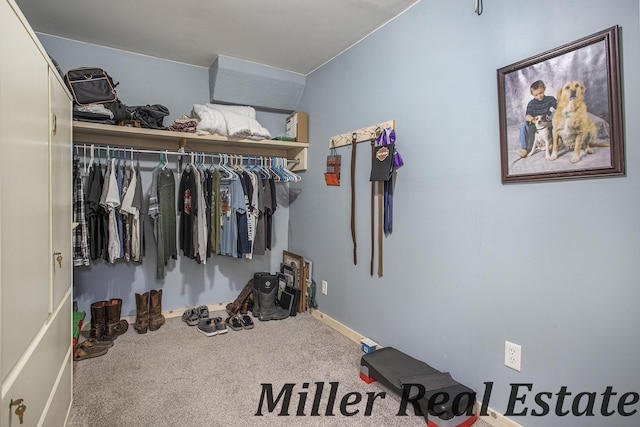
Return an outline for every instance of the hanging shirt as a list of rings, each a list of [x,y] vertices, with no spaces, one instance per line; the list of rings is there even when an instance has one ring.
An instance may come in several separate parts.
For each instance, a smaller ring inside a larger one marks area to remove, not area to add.
[[[251,252],[248,235],[248,224],[247,219],[249,207],[249,197],[248,193],[250,184],[247,183],[246,171],[239,171],[239,180],[242,188],[244,204],[242,209],[236,210],[236,216],[238,224],[237,252],[237,256],[241,258],[243,254]]]
[[[134,166],[130,165],[130,178],[127,186],[125,192],[122,197],[122,204],[120,210],[123,215],[126,219],[125,223],[125,227],[127,230],[127,243],[125,253],[125,259],[129,260],[130,259],[135,261],[139,260],[140,244],[139,237],[139,209],[133,205],[137,186],[137,177]]]
[[[191,165],[187,165],[182,174],[178,192],[177,209],[180,214],[179,237],[179,248],[183,251],[183,255],[191,258],[195,258],[193,231],[194,227],[194,221],[198,206],[197,200],[196,177],[197,172],[192,169]]]
[[[90,169],[87,182],[86,213],[88,228],[89,256],[92,261],[104,257],[106,243],[105,239],[107,235],[104,227],[105,221],[105,210],[100,204],[104,179],[101,164],[93,164]]]
[[[269,188],[267,189],[265,185],[265,220],[266,248],[271,250],[272,244],[272,240],[273,216],[275,213],[277,206],[277,199],[275,183],[274,178],[270,177],[267,181]]]
[[[234,257],[238,257],[237,245],[238,235],[238,228],[237,213],[245,211],[244,193],[239,178],[231,180],[221,180],[220,187],[221,217],[221,227],[220,254]]]
[[[195,172],[197,201],[198,207],[195,217],[196,219],[194,226],[196,231],[194,237],[195,238],[194,251],[197,261],[202,264],[206,264],[207,239],[208,235],[206,215],[207,215],[207,211],[205,197],[205,185],[204,187],[205,177],[204,172],[199,168],[194,165],[191,166]]]
[[[132,238],[132,260],[136,262],[142,262],[145,253],[144,240],[144,230],[143,195],[142,184],[140,174],[139,164],[135,166],[136,186],[134,196],[132,203],[133,208],[137,209],[137,221],[133,230],[132,234],[137,231],[136,236]],[[133,246],[133,241],[137,241],[135,246]]]
[[[249,206],[247,214],[248,237],[249,243],[249,251],[244,254],[245,258],[252,259],[254,247],[254,242],[259,211],[257,207],[258,203],[258,185],[259,179],[254,171],[248,171],[247,176],[248,174],[249,179],[247,186],[251,188],[249,192]]]
[[[79,163],[77,156],[74,160],[73,173],[74,180],[73,197],[73,222],[78,223],[73,232],[73,266],[89,265],[88,229],[85,211],[84,189],[82,175]]]
[[[104,207],[108,214],[108,261],[112,263],[120,257],[120,240],[116,210],[120,205],[120,196],[117,183],[115,159],[111,159],[108,168],[107,174],[105,179],[102,193],[101,204]]]
[[[211,213],[210,236],[210,244],[212,253],[216,254],[220,253],[221,216],[220,189],[221,174],[218,169],[214,169],[211,174]]]
[[[257,175],[257,183],[256,213],[256,221],[255,234],[253,242],[253,254],[258,255],[263,255],[266,251],[266,238],[265,215],[265,184],[268,189],[268,180]]]

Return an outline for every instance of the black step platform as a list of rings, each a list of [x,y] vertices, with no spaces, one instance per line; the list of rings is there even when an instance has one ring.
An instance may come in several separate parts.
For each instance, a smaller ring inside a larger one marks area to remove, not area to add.
[[[468,427],[473,425],[477,419],[477,410],[475,409],[476,395],[473,390],[454,380],[449,373],[444,373],[392,347],[384,347],[361,357],[360,378],[367,383],[377,381],[401,396],[406,405],[406,413],[412,417],[417,410],[417,414],[425,417],[428,427]]]

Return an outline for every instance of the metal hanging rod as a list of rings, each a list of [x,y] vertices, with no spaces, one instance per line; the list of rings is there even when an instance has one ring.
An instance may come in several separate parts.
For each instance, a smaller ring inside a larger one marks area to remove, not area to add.
[[[181,156],[195,154],[209,156],[221,158],[221,156],[226,156],[231,159],[236,158],[243,160],[250,160],[260,158],[280,158],[286,160],[290,164],[297,164],[301,161],[298,159],[285,159],[284,157],[263,155],[245,155],[221,153],[215,153],[196,151],[191,151],[187,152],[182,149],[178,150],[159,150],[141,149],[129,147],[102,145],[96,144],[81,144],[73,144],[77,150],[81,145],[84,150],[93,148],[99,150],[111,151],[115,152],[118,151],[126,153],[164,154],[169,155],[176,155]]]

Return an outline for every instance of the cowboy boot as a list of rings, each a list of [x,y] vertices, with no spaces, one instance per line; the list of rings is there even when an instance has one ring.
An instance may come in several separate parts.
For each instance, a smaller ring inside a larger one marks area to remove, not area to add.
[[[266,277],[261,277],[258,284],[258,299],[260,307],[258,319],[262,321],[275,320],[281,320],[287,318],[290,314],[288,310],[278,306],[275,303],[278,292],[278,285],[276,276],[270,276]]]
[[[151,293],[147,292],[143,294],[135,294],[136,302],[136,320],[134,328],[140,335],[146,333],[149,325],[149,304],[150,294]]]
[[[162,290],[151,290],[150,293],[149,321],[149,330],[154,331],[158,330],[161,326],[165,324],[165,318],[162,312]]]
[[[125,320],[121,320],[121,313],[122,299],[110,299],[105,306],[106,316],[106,330],[105,335],[114,339],[123,334],[128,330],[128,322]]]
[[[252,293],[254,285],[253,284],[253,279],[250,279],[236,299],[236,300],[231,303],[227,304],[226,309],[227,313],[232,316],[238,313],[244,304],[246,314],[246,302],[250,294]]]
[[[105,333],[106,313],[106,308],[107,301],[100,301],[92,303],[90,306],[91,312],[91,322],[90,337],[100,341],[105,340],[111,340],[111,337],[107,337]]]

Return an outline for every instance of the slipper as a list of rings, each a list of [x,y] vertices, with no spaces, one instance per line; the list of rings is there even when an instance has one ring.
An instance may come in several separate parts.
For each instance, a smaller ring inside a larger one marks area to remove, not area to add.
[[[198,323],[197,330],[202,333],[206,336],[210,337],[216,335],[218,333],[214,319],[206,318],[205,319],[201,319]]]
[[[216,330],[217,334],[222,334],[227,333],[228,330],[226,326],[225,322],[223,322],[221,317],[216,317],[212,319],[215,325]]]
[[[108,348],[95,348],[89,351],[87,351],[81,348],[77,348],[74,355],[74,361],[79,361],[84,360],[89,358],[98,357],[103,355],[107,353]]]
[[[77,345],[84,350],[94,349],[99,348],[108,348],[113,346],[114,345],[113,341],[100,341],[94,338],[89,338]]]
[[[200,317],[197,312],[196,309],[188,309],[183,313],[182,317],[182,321],[186,322],[189,326],[193,326],[197,325],[200,319]]]
[[[225,322],[232,330],[237,331],[238,331],[243,329],[243,325],[239,319],[235,316],[229,316],[225,321]]]
[[[254,324],[250,316],[246,315],[242,315],[241,318],[241,319],[244,329],[252,329],[254,328]]]
[[[207,306],[205,305],[201,305],[195,309],[196,314],[202,319],[210,318],[209,317],[209,311]]]

